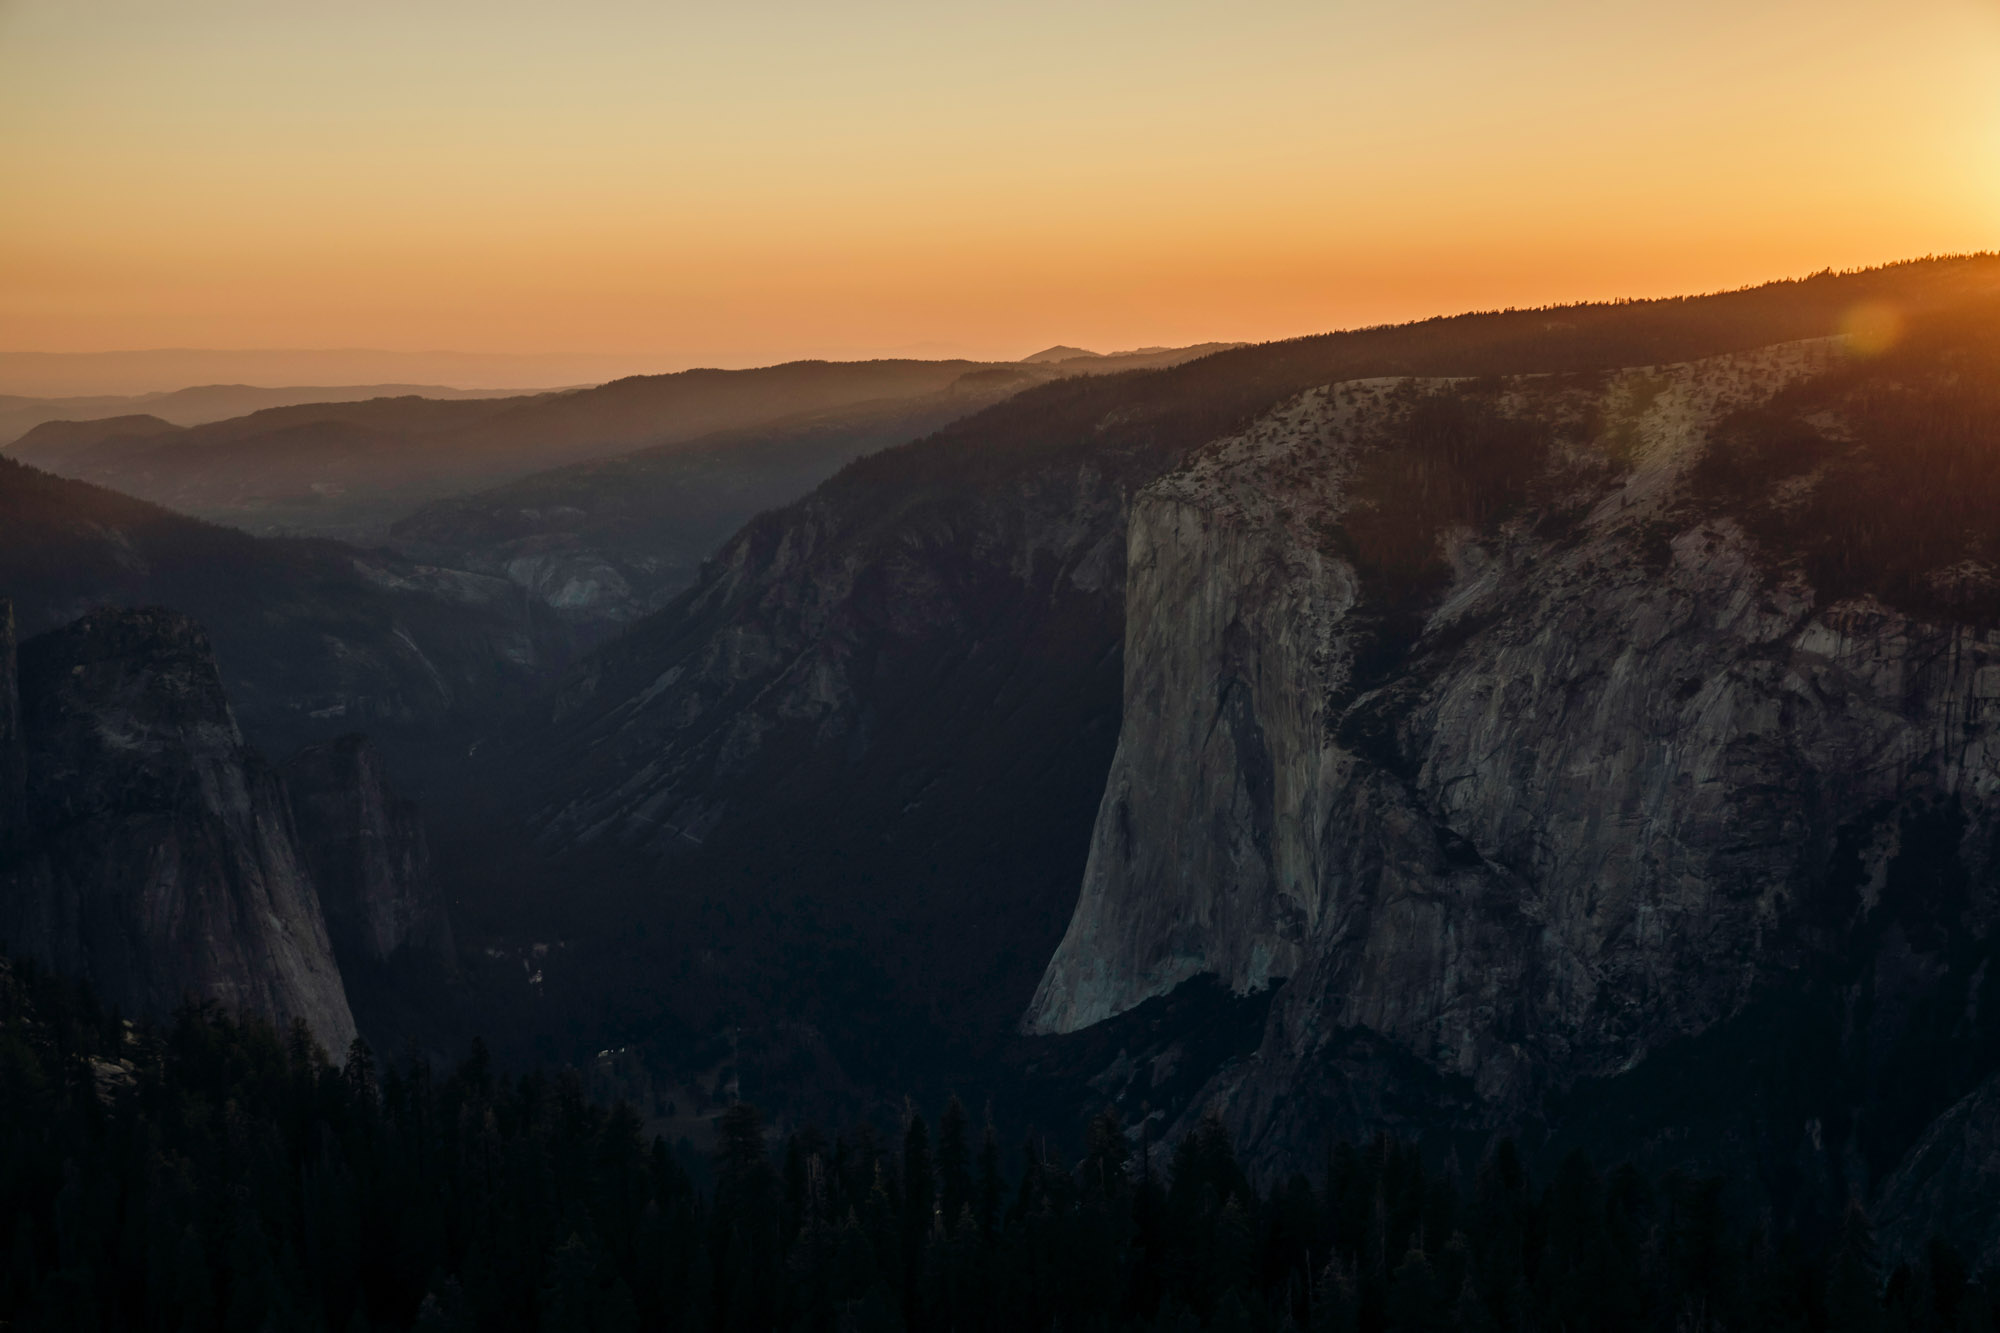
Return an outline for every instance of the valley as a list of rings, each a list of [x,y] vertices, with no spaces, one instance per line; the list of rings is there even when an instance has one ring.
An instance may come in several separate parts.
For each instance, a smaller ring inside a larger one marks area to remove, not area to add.
[[[703,1159],[729,1107],[754,1102],[782,1136],[809,1124],[894,1126],[905,1099],[977,1105],[1010,1135],[1032,1125],[1077,1139],[1108,1106],[1132,1143],[1192,1142],[1211,1123],[1259,1189],[1323,1167],[1330,1145],[1390,1132],[1433,1161],[1479,1159],[1505,1138],[1542,1174],[1575,1153],[1733,1180],[1741,1202],[1809,1232],[1866,1200],[1889,1252],[1911,1257],[1942,1228],[1976,1265],[2000,1262],[1994,1211],[1958,1181],[1983,1178],[2000,1047],[1991,998],[1998,585],[1989,516],[2000,497],[2000,261],[1937,260],[1681,300],[1472,315],[1066,374],[869,368],[910,388],[698,431],[629,401],[531,451],[517,419],[574,420],[560,397],[300,408],[304,455],[320,422],[432,421],[439,441],[494,431],[496,458],[588,456],[415,505],[371,542],[255,535],[0,459],[0,576],[22,636],[7,772],[21,828],[8,853],[8,948],[92,983],[132,1012],[165,1021],[177,990],[309,1027],[338,1056],[350,1038],[453,1060],[475,1037],[503,1068],[568,1068],[690,1163]],[[30,433],[26,454],[105,476],[186,436],[115,421]],[[285,429],[224,422],[176,458],[178,485],[221,495],[230,438],[281,459]],[[1842,321],[1866,302],[1893,302],[1908,323],[1895,347],[1857,352]],[[191,928],[228,943],[199,975],[157,970]],[[219,898],[166,909],[179,883],[224,885]],[[724,394],[693,413],[705,425],[752,408]],[[1815,1051],[1809,1073],[1769,1052]]]
[[[1060,4],[143,4],[0,0],[0,1333],[2000,1333],[2000,8],[1967,0],[1921,5]]]
[[[1483,477],[1498,493],[1486,515],[1569,534],[1656,433],[1674,437],[1684,469],[1718,420],[1833,366],[1827,313],[1880,276],[1710,299],[1699,321],[1688,305],[1605,311],[1589,349],[1533,315],[1468,320],[1455,347],[1427,326],[1339,338],[1317,346],[1225,353],[1136,386],[1078,382],[1029,393],[922,443],[864,459],[800,504],[755,522],[727,545],[692,592],[572,668],[546,717],[516,732],[479,786],[520,837],[474,877],[519,885],[507,899],[541,938],[567,941],[543,971],[542,994],[601,1009],[600,1029],[645,1052],[650,1013],[741,1029],[804,1033],[913,1087],[929,1062],[976,1067],[1009,1043],[1037,988],[1064,987],[1080,940],[1096,973],[1117,969],[1123,925],[1085,935],[1123,780],[1113,751],[1134,744],[1134,698],[1187,708],[1224,755],[1270,730],[1247,691],[1242,720],[1219,732],[1197,701],[1232,679],[1265,680],[1286,708],[1310,706],[1333,686],[1288,684],[1290,673],[1329,670],[1327,645],[1290,639],[1348,579],[1323,527],[1339,473],[1294,417],[1299,384],[1336,383],[1349,414],[1365,399],[1391,423],[1417,363],[1456,379],[1539,373],[1522,430],[1447,413],[1426,430],[1524,439],[1520,461]],[[1314,921],[1285,900],[1320,851],[1283,842],[1343,821],[1271,786],[1327,764],[1308,751],[1186,793],[1165,823],[1218,839],[1212,854],[1156,827],[1130,835],[1211,893],[1235,873],[1253,876],[1218,905],[1166,910],[1169,968],[1092,1019],[1203,974],[1252,993],[1302,972]],[[1164,499],[1210,456],[1239,458],[1247,494],[1307,543],[1297,554],[1257,536],[1240,557],[1197,547],[1188,567],[1206,578],[1240,566],[1249,593],[1189,585],[1190,612],[1161,610],[1162,636],[1134,653],[1152,604],[1132,601],[1129,563],[1164,539],[1130,516],[1181,513]],[[1372,555],[1369,576],[1403,604],[1367,612],[1343,648],[1371,699],[1401,698],[1385,679],[1462,570],[1419,541]],[[1248,653],[1266,616],[1278,637],[1270,666],[1232,658],[1171,667],[1200,638],[1184,616],[1203,606],[1231,653]],[[1675,547],[1649,516],[1641,551],[1575,577],[1593,592],[1624,561],[1640,579]],[[1362,1068],[1335,1094],[1335,1107],[1411,1101]],[[538,894],[525,867],[545,856],[590,889],[558,898]],[[1652,354],[1743,358],[1680,372],[1648,359],[1622,377],[1605,374],[1639,347]],[[1152,784],[1202,753],[1191,734],[1143,765]],[[1438,835],[1457,850],[1422,874],[1479,875],[1475,845]],[[1432,532],[1451,528],[1466,483],[1417,479],[1444,489]],[[1474,1068],[1451,1058],[1398,1087],[1464,1080]],[[1679,374],[1707,378],[1708,409],[1667,394]],[[1387,1025],[1380,1014],[1334,1033],[1327,1057]],[[1438,1132],[1487,1124],[1475,1080],[1452,1099],[1475,1109]],[[1268,1143],[1273,1169],[1314,1149],[1279,1132]],[[809,1088],[776,1075],[754,1098],[769,1106]],[[1166,1120],[1232,1086],[1225,1077],[1197,1099],[1156,1108]],[[1554,456],[1582,470],[1544,483],[1537,469]],[[1208,920],[1238,942],[1217,946],[1189,932]],[[1632,406],[1643,400],[1678,414],[1659,424]],[[1714,1015],[1749,1002],[1741,989],[1718,996]],[[1320,1129],[1338,1118],[1291,1100]],[[1667,488],[1657,470],[1620,485]],[[1152,899],[1164,870],[1136,870]],[[1551,1089],[1593,1076],[1567,1065]],[[1139,663],[1180,677],[1131,678]],[[1310,713],[1286,734],[1316,735]],[[1423,976],[1385,960],[1385,977]],[[609,936],[588,922],[630,922]]]

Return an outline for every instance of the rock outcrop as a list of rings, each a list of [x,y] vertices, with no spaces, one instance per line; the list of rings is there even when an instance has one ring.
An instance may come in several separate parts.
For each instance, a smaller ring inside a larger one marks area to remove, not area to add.
[[[2000,1263],[2000,1150],[2000,1075],[1989,1078],[1938,1118],[1885,1185],[1873,1213],[1888,1264],[1919,1262],[1932,1237],[1950,1237],[1959,1246],[1972,1272],[1987,1272]]]
[[[1200,1101],[1223,1107],[1255,1160],[1269,1166],[1313,1160],[1331,1134],[1373,1131],[1344,1110],[1369,1101],[1344,1053],[1357,1033],[1373,1034],[1469,1091],[1470,1123],[1519,1128],[1581,1088],[1608,1086],[1772,1011],[1828,1043],[1817,1087],[1775,1111],[1752,1089],[1760,1067],[1714,1060],[1683,1083],[1738,1115],[1730,1167],[1811,1160],[1833,1189],[1868,1194],[1928,1121],[1985,1074],[1984,965],[2000,915],[2000,606],[1991,562],[1985,431],[1997,418],[1966,363],[1988,355],[1985,314],[1877,367],[1854,366],[1827,340],[1599,377],[1353,381],[1309,392],[1240,435],[1204,448],[1134,501],[1129,545],[1123,730],[1094,830],[1078,908],[1023,1020],[1029,1032],[1070,1033],[1206,975],[1242,992],[1279,986],[1259,1055],[1218,1074]],[[1655,1130],[1641,1109],[1619,1151],[1640,1151]]]
[[[282,766],[301,854],[314,881],[335,953],[345,968],[417,960],[447,972],[453,968],[453,941],[445,906],[432,881],[429,848],[416,805],[394,794],[385,780],[379,757],[364,735],[354,734],[298,752]]]
[[[1000,1029],[1052,946],[1074,890],[1072,863],[1115,736],[1116,634],[1124,508],[1136,466],[1158,471],[1158,458],[984,459],[980,487],[902,485],[895,450],[863,460],[794,508],[753,522],[726,546],[681,604],[610,644],[566,680],[549,725],[512,753],[496,745],[488,770],[519,788],[515,798],[545,855],[592,859],[588,889],[609,895],[621,873],[648,885],[625,895],[664,915],[710,895],[731,902],[728,918],[652,917],[621,958],[591,960],[592,984],[618,974],[626,992],[703,973],[661,961],[676,947],[726,952],[717,935],[732,921],[807,922],[851,944],[830,951],[801,937],[798,956],[765,990],[799,986],[801,968],[824,968],[829,989],[872,973],[914,1012],[965,1014]],[[747,962],[702,985],[710,996],[752,982]],[[763,927],[728,953],[770,948]],[[936,946],[909,948],[913,931]],[[586,917],[563,933],[585,936]]]
[[[356,1032],[313,882],[298,853],[286,796],[276,773],[241,740],[206,636],[196,623],[168,611],[101,611],[19,645],[18,689],[25,814],[0,890],[0,933],[9,948],[90,982],[103,1000],[136,1015],[162,1016],[189,997],[277,1020],[304,1019],[324,1046],[342,1053]]]
[[[1500,409],[1513,414],[1619,415],[1642,382],[1652,406],[1628,426],[1653,448],[1592,505],[1582,540],[1443,532],[1455,565],[1452,584],[1393,677],[1370,669],[1385,628],[1338,533],[1352,506],[1355,475],[1378,430],[1426,395],[1456,393],[1451,382],[1357,381],[1309,394],[1243,436],[1211,447],[1140,497],[1130,539],[1124,730],[1095,831],[1078,912],[1029,1012],[1031,1030],[1068,1031],[1105,1018],[1198,974],[1215,974],[1242,991],[1300,975],[1331,942],[1358,935],[1367,946],[1353,1020],[1414,1037],[1411,1025],[1490,1010],[1517,993],[1525,961],[1507,912],[1445,923],[1458,906],[1511,903],[1528,874],[1580,914],[1587,898],[1600,936],[1642,956],[1669,946],[1669,933],[1638,931],[1631,898],[1659,910],[1658,887],[1700,881],[1735,792],[1714,780],[1696,787],[1697,809],[1680,809],[1673,784],[1724,770],[1721,755],[1759,715],[1752,702],[1719,693],[1782,621],[1810,610],[1795,590],[1782,610],[1756,562],[1725,524],[1698,531],[1663,572],[1641,548],[1733,387],[1765,397],[1814,361],[1811,347],[1618,377],[1605,390],[1554,391]],[[1445,1034],[1451,1068],[1504,1081],[1473,1025]],[[1702,899],[1668,909],[1698,921],[1720,904]],[[1635,847],[1630,838],[1665,823],[1673,840]],[[1440,936],[1492,957],[1452,958]],[[1559,953],[1588,941],[1549,940]]]

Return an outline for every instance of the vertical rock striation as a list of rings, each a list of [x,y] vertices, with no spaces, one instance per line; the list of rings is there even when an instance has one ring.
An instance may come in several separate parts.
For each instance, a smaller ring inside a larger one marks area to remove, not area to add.
[[[452,934],[443,902],[431,880],[429,848],[415,804],[396,795],[386,784],[378,755],[364,736],[355,733],[297,753],[282,767],[301,852],[317,888],[333,947],[345,966],[386,964],[398,959],[420,959],[448,971],[453,965]]]
[[[343,1051],[356,1032],[313,884],[297,852],[285,793],[276,773],[242,742],[205,635],[195,623],[170,611],[100,611],[20,645],[18,686],[25,772],[25,848],[15,857],[0,904],[0,931],[11,948],[90,981],[105,1000],[135,1014],[162,1015],[190,996],[280,1021],[302,1017],[328,1048]]]
[[[1324,452],[1332,440],[1325,396],[1313,393],[1273,415],[1225,453],[1242,469],[1224,480],[1211,467],[1171,474],[1142,493],[1134,507],[1128,539],[1124,717],[1118,746],[1092,837],[1077,912],[1028,1012],[1029,1031],[1068,1032],[1109,1018],[1196,975],[1215,974],[1242,991],[1295,973],[1317,912],[1315,828],[1326,818],[1326,758],[1321,751],[1320,697],[1298,685],[1322,673],[1333,650],[1330,629],[1356,601],[1353,571],[1282,521],[1265,493],[1264,467],[1296,448]]]
[[[2000,839],[2000,645],[1982,565],[1952,575],[1979,584],[1962,613],[1932,614],[1912,598],[1813,584],[1831,564],[1764,539],[1808,503],[1837,459],[1866,452],[1828,397],[1793,409],[1806,385],[1848,383],[1835,345],[1819,342],[1595,377],[1351,382],[1309,392],[1242,435],[1208,446],[1134,500],[1129,541],[1124,721],[1076,912],[1024,1019],[1028,1032],[1073,1032],[1207,974],[1242,992],[1280,983],[1259,1057],[1222,1072],[1206,1091],[1264,1163],[1310,1160],[1332,1132],[1373,1130],[1342,1111],[1369,1102],[1343,1053],[1355,1032],[1375,1033],[1471,1090],[1491,1124],[1519,1124],[1576,1086],[1618,1078],[1780,996],[1830,1034],[1849,1085],[1824,1105],[1848,1116],[1849,1185],[1863,1190],[1910,1140],[1900,1118],[1935,1114],[1979,1071],[1911,1057],[1946,1032],[1968,1050],[1997,906],[1992,871]],[[1701,469],[1743,458],[1742,431],[1782,416],[1799,463],[1718,499]],[[1821,1139],[1820,1121],[1762,1126],[1778,1145]]]
[[[1885,1184],[1872,1215],[1884,1241],[1886,1266],[1921,1262],[1932,1237],[1950,1237],[1960,1247],[1972,1271],[1984,1273],[2000,1264],[2000,1169],[2000,1074],[1990,1077],[1938,1118]]]

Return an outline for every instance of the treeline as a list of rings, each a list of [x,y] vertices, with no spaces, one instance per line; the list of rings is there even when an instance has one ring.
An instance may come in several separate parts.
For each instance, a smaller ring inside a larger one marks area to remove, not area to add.
[[[1994,515],[2000,512],[2000,301],[1989,298],[1915,321],[1901,342],[1881,356],[1860,359],[1783,391],[1764,407],[1737,413],[1723,423],[1692,474],[1696,496],[1739,517],[1780,563],[1798,562],[1824,604],[1870,596],[1913,616],[2000,625],[2000,600],[1993,571],[2000,562]]]
[[[665,1330],[736,1333],[758,1330],[1292,1330],[1411,1333],[1421,1330],[1995,1330],[1989,1291],[1946,1246],[1884,1278],[1860,1212],[1824,1244],[1766,1234],[1718,1182],[1598,1170],[1576,1156],[1538,1184],[1504,1143],[1466,1181],[1427,1168],[1416,1150],[1387,1140],[1331,1151],[1322,1176],[1258,1189],[1212,1118],[1170,1148],[1135,1140],[1110,1114],[1092,1124],[1080,1157],[1063,1157],[1038,1138],[1011,1153],[953,1102],[931,1126],[913,1111],[893,1141],[865,1127],[832,1138],[804,1129],[774,1145],[747,1105],[721,1117],[712,1188],[701,1188],[627,1108],[592,1105],[572,1075],[501,1075],[480,1050],[442,1077],[418,1059],[380,1066],[359,1043],[336,1068],[307,1036],[193,1007],[162,1031],[122,1024],[70,983],[0,963],[0,1317],[14,1330]]]

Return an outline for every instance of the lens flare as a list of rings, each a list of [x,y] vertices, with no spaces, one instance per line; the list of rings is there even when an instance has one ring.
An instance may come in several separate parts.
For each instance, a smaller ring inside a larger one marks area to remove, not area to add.
[[[1843,318],[1842,329],[1846,347],[1855,355],[1865,357],[1879,356],[1892,348],[1901,338],[1904,327],[1904,315],[1894,306],[1884,302],[1867,302],[1854,307]]]

